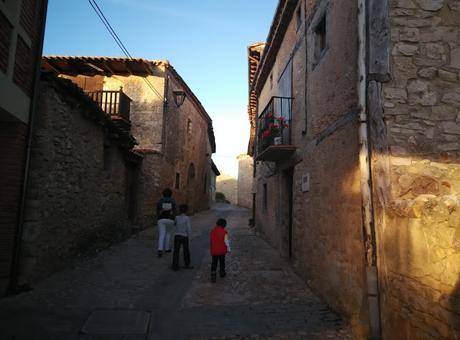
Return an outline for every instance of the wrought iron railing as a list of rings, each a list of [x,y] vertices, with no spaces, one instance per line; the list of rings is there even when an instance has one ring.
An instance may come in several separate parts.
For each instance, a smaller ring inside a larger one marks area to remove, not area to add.
[[[87,92],[88,96],[92,98],[104,112],[110,116],[119,116],[128,121],[130,120],[130,106],[131,100],[121,89],[118,91],[101,91]]]
[[[287,97],[283,97],[273,96],[262,112],[258,117],[257,124],[257,154],[260,155],[267,147],[274,145],[291,145],[291,130],[292,114],[292,102],[293,98]]]

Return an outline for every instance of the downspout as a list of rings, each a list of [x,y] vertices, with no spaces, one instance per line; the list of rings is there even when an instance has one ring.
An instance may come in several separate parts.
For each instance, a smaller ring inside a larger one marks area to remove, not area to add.
[[[163,91],[163,105],[162,126],[161,147],[161,155],[164,159],[165,156],[166,146],[166,115],[170,112],[169,107],[169,100],[168,102],[169,91],[170,79],[169,70],[167,66],[165,66],[164,88]]]
[[[19,268],[21,257],[21,249],[24,221],[26,198],[30,165],[30,160],[31,148],[34,126],[35,117],[39,95],[39,88],[41,69],[41,63],[45,30],[48,2],[48,0],[44,0],[42,3],[42,21],[40,27],[40,39],[38,47],[37,45],[36,66],[33,82],[33,89],[29,111],[29,120],[25,153],[24,156],[24,163],[23,182],[21,191],[20,205],[18,213],[17,226],[17,230],[15,238],[15,244],[13,254],[13,259],[11,269],[11,279],[9,285],[9,291],[15,293],[18,289]],[[36,6],[41,5],[38,1]]]
[[[372,203],[371,170],[370,163],[371,157],[370,152],[368,119],[367,106],[367,65],[366,61],[367,51],[367,15],[366,0],[358,0],[358,39],[359,43],[358,64],[358,102],[360,110],[359,119],[359,130],[360,150],[359,157],[362,203],[363,237],[365,252],[367,291],[367,296],[369,323],[369,339],[381,339],[381,330],[378,283],[377,254],[373,208]]]

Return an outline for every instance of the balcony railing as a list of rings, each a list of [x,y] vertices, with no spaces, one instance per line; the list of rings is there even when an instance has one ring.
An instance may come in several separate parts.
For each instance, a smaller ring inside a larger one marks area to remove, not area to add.
[[[257,125],[257,151],[256,160],[269,161],[278,161],[283,159],[296,149],[291,144],[291,140],[292,104],[293,98],[287,97],[280,97],[276,96],[271,98],[271,99],[258,118]]]
[[[103,91],[87,92],[88,96],[90,96],[106,114],[112,117],[120,117],[129,122],[130,120],[130,104],[132,100],[120,89],[119,91]]]

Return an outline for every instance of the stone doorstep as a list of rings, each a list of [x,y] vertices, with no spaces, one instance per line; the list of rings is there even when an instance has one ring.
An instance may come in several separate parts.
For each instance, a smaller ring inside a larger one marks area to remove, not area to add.
[[[131,310],[104,310],[102,309],[93,311],[89,316],[82,328],[80,332],[84,334],[95,335],[144,335],[148,332],[150,321],[150,313],[145,311]]]

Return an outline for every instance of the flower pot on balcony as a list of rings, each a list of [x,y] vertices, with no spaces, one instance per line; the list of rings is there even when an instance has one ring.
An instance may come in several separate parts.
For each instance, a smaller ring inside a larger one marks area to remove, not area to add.
[[[272,144],[277,145],[281,145],[282,143],[282,137],[274,137],[274,143]]]

